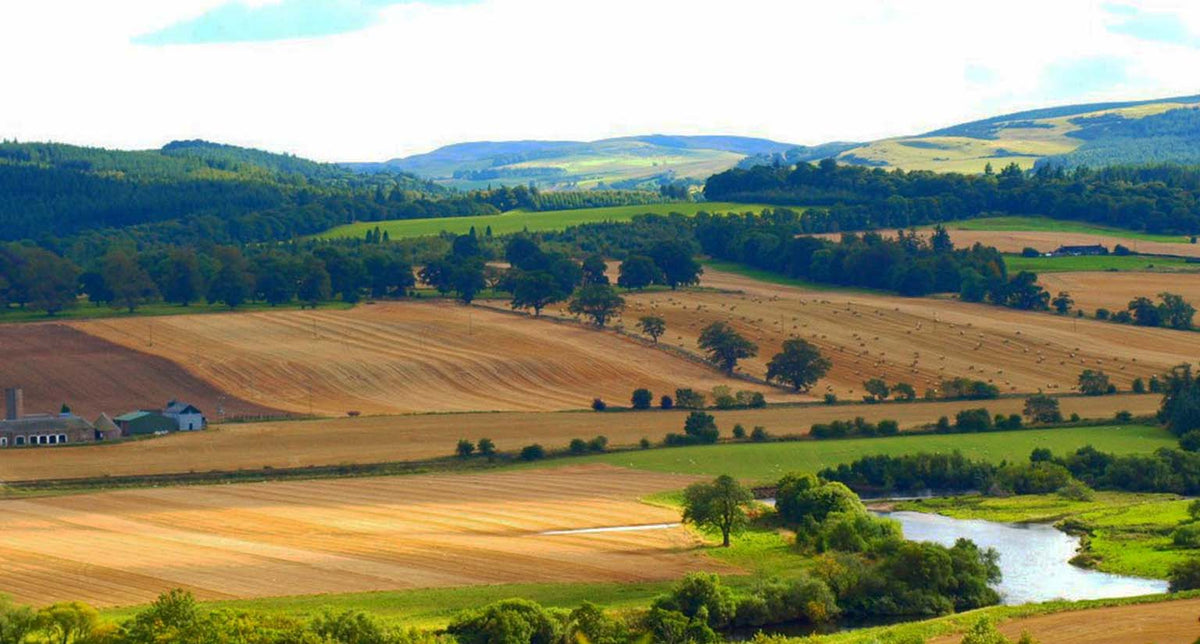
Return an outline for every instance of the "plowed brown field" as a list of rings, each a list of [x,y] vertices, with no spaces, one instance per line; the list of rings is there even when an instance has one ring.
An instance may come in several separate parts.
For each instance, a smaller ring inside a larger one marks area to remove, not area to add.
[[[489,436],[502,451],[512,452],[527,444],[539,443],[549,448],[564,448],[570,439],[605,435],[614,446],[635,445],[643,436],[658,441],[668,432],[680,432],[688,411],[654,411],[623,413],[541,413],[441,414],[350,418],[223,425],[205,432],[175,434],[150,440],[97,445],[84,448],[0,450],[0,481],[14,481],[260,469],[420,460],[449,456],[459,438],[474,440]],[[953,417],[960,409],[985,406],[993,413],[1020,413],[1024,402],[1019,397],[999,400],[891,405],[855,405],[791,407],[712,412],[725,434],[738,422],[749,428],[760,424],[776,435],[805,433],[813,423],[862,417],[872,420],[895,419],[905,428],[934,422],[941,416]],[[1062,398],[1062,412],[1089,417],[1109,417],[1122,409],[1140,415],[1156,412],[1160,397],[1155,395],[1122,395],[1097,398]]]
[[[1197,617],[1200,613],[1200,598],[1139,605],[1120,606],[1060,613],[1013,620],[1000,625],[1000,630],[1015,641],[1023,631],[1029,631],[1038,641],[1055,644],[1192,644],[1200,635]],[[932,644],[956,644],[961,641],[962,635],[941,637],[933,640]]]
[[[26,412],[31,413],[57,412],[65,401],[75,413],[92,419],[102,411],[115,415],[142,408],[160,408],[173,398],[185,399],[211,413],[222,405],[227,415],[277,415],[282,412],[271,409],[269,404],[255,404],[240,399],[190,374],[178,363],[128,348],[78,331],[62,324],[0,324],[0,346],[4,355],[0,362],[0,386],[22,386],[24,391]]]
[[[274,312],[75,322],[76,328],[101,338],[172,360],[205,381],[257,403],[294,412],[327,415],[462,411],[555,410],[588,408],[594,397],[625,401],[633,389],[645,386],[662,392],[686,385],[706,390],[721,383],[778,395],[778,391],[725,378],[711,368],[610,333],[600,333],[577,325],[538,320],[482,308],[440,303],[401,302],[362,306],[346,311]],[[153,346],[148,346],[149,324],[153,325]]]
[[[702,291],[648,293],[631,296],[626,321],[651,312],[666,318],[668,329],[663,341],[694,351],[700,330],[712,321],[727,321],[760,345],[758,357],[743,362],[744,372],[764,376],[767,362],[789,336],[801,337],[818,345],[833,362],[833,370],[812,393],[833,392],[844,398],[856,399],[862,395],[862,381],[875,377],[912,383],[921,392],[945,379],[960,376],[994,382],[1004,393],[1072,390],[1082,369],[1103,369],[1120,388],[1127,388],[1134,377],[1148,377],[1200,354],[1200,334],[1127,326],[948,300],[818,290],[773,284],[709,269],[701,284],[738,293]]]
[[[235,598],[522,582],[622,582],[672,579],[694,569],[729,570],[694,549],[697,540],[681,527],[641,531],[543,535],[544,531],[678,522],[679,512],[637,502],[638,496],[683,487],[690,478],[593,466],[531,472],[424,476],[154,489],[0,502],[0,590],[25,603],[42,604],[62,600],[79,600],[102,606],[147,602],[168,588],[183,587],[206,599]]]
[[[1111,311],[1126,310],[1130,301],[1138,297],[1147,297],[1157,302],[1157,294],[1165,291],[1182,295],[1189,302],[1200,302],[1200,274],[1185,273],[1129,272],[1064,272],[1039,274],[1039,282],[1053,295],[1065,290],[1071,295],[1076,307],[1084,310],[1091,316],[1097,308],[1107,308]]]

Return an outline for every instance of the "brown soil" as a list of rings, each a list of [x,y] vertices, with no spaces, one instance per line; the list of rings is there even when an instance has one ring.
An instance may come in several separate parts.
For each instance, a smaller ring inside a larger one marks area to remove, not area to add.
[[[1067,612],[1012,620],[1001,625],[1000,630],[1014,641],[1026,630],[1039,641],[1049,644],[1192,644],[1200,635],[1200,625],[1197,618],[1200,613],[1200,598],[1149,604],[1113,607]],[[961,635],[936,638],[930,644],[956,644],[961,641]]]

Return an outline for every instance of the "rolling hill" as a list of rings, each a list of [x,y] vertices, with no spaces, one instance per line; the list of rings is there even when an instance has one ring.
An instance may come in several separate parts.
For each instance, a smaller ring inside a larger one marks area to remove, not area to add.
[[[345,166],[363,172],[398,171],[417,175],[447,186],[466,189],[497,185],[533,184],[546,189],[635,188],[656,188],[663,181],[694,180],[698,182],[712,174],[732,167],[748,156],[782,153],[796,146],[763,139],[729,136],[688,136],[651,135],[608,139],[590,142],[556,141],[469,142],[446,146],[430,152],[380,163],[352,163]]]
[[[989,163],[997,170],[1013,162],[1026,169],[1042,163],[1065,167],[1172,162],[1193,164],[1200,163],[1200,95],[1142,101],[1099,103],[1045,108],[1008,114],[956,125],[913,136],[902,136],[861,144],[834,143],[750,156],[741,162],[741,167],[817,160],[834,155],[841,163],[912,170],[982,172]]]

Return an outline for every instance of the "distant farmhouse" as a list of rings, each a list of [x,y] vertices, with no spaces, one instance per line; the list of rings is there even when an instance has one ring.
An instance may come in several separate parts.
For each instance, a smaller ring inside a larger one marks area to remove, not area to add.
[[[201,411],[189,404],[171,400],[164,410],[142,410],[111,418],[102,412],[93,423],[67,411],[57,414],[25,414],[23,392],[20,388],[5,389],[5,415],[0,424],[0,448],[90,443],[140,435],[149,435],[180,431],[200,430],[206,428],[206,421]]]
[[[1061,246],[1050,254],[1050,256],[1100,256],[1109,254],[1109,250],[1104,245],[1081,245],[1077,246]]]

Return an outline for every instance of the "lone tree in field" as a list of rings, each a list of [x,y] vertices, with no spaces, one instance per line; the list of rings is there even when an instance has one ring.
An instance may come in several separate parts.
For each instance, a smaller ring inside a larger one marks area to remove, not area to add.
[[[649,390],[644,388],[640,388],[632,391],[631,402],[632,408],[638,410],[645,410],[651,407],[653,400],[653,393]]]
[[[1074,304],[1074,301],[1067,292],[1059,292],[1057,296],[1052,300],[1051,304],[1056,312],[1061,315],[1065,315],[1070,312]]]
[[[767,379],[791,385],[796,392],[807,391],[821,378],[827,374],[832,365],[830,360],[822,356],[818,348],[805,340],[796,338],[787,340],[783,343],[782,351],[774,356],[768,364]]]
[[[1078,381],[1078,387],[1081,393],[1088,396],[1097,396],[1104,395],[1111,392],[1111,385],[1108,376],[1103,371],[1087,369],[1080,373]]]
[[[728,374],[732,375],[739,359],[757,356],[758,346],[740,334],[725,322],[714,322],[703,329],[700,334],[698,344],[707,353],[710,360]]]
[[[476,448],[475,444],[469,440],[465,439],[460,439],[457,444],[456,449],[456,454],[461,458],[466,458],[472,455]]]
[[[603,328],[609,319],[623,310],[625,301],[610,285],[589,285],[579,289],[569,302],[568,309],[572,314],[585,316],[591,319],[595,326]]]
[[[744,528],[748,521],[746,510],[753,500],[752,493],[729,475],[722,475],[709,483],[697,483],[690,486],[684,491],[684,506],[683,521],[700,527],[719,530],[722,535],[722,547],[729,547],[731,542],[731,534]]]
[[[1039,393],[1026,398],[1023,411],[1024,415],[1033,423],[1055,423],[1063,420],[1058,399]]]
[[[659,339],[665,332],[666,328],[666,324],[663,318],[656,316],[644,316],[639,319],[638,326],[642,333],[651,337],[656,344]]]
[[[883,379],[879,378],[874,378],[863,382],[864,390],[871,396],[874,401],[881,401],[886,399],[891,393],[891,389]]]

